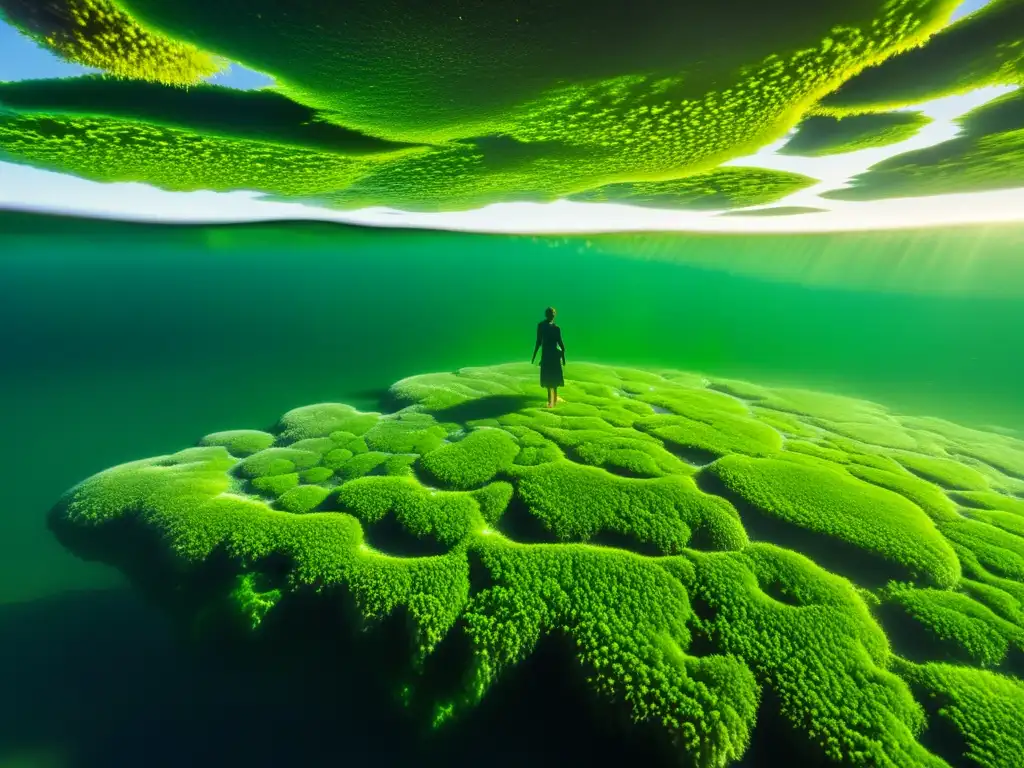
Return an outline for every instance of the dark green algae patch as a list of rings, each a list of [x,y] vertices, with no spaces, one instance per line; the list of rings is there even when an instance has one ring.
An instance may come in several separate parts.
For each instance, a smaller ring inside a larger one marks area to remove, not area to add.
[[[50,527],[72,552],[116,565],[148,596],[190,628],[230,627],[250,640],[304,626],[294,618],[316,610],[369,637],[396,630],[401,639],[388,670],[401,699],[424,725],[450,729],[554,643],[570,661],[559,673],[576,675],[600,707],[662,745],[666,764],[713,766],[762,764],[766,742],[805,765],[919,766],[1018,766],[1024,754],[1024,441],[927,418],[904,417],[862,400],[669,371],[572,364],[567,369],[566,404],[545,410],[533,366],[513,364],[407,378],[390,387],[387,413],[364,413],[342,404],[317,404],[291,410],[272,429],[218,432],[177,453],[116,466],[73,487],[51,512]]]

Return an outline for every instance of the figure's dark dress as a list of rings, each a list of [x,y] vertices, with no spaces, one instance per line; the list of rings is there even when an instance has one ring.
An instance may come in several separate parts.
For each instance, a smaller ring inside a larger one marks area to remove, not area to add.
[[[564,385],[562,362],[564,351],[560,329],[556,324],[544,320],[538,324],[537,339],[541,346],[540,379],[541,386],[545,388],[556,388]]]

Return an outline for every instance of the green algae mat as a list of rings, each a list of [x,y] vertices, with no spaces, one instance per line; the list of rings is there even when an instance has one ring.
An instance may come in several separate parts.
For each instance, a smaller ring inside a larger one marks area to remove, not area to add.
[[[279,199],[341,209],[383,206],[416,211],[462,211],[500,202],[598,201],[690,210],[737,209],[774,202],[819,180],[775,170],[724,165],[799,130],[788,152],[813,157],[893,144],[916,134],[928,118],[900,110],[986,86],[1018,87],[1024,80],[1023,0],[996,0],[949,24],[961,0],[843,0],[839,2],[732,0],[703,3],[651,0],[467,2],[463,0],[324,1],[320,0],[0,0],[0,17],[63,60],[97,69],[101,76],[0,83],[0,153],[6,160],[98,181],[144,182],[169,190],[249,190]],[[1020,111],[985,108],[964,119],[964,135],[933,148],[905,153],[861,175],[852,187],[834,191],[836,199],[867,200],[1011,188],[1018,185],[1024,160]],[[246,93],[203,81],[237,63],[272,78],[273,87]]]
[[[325,606],[369,634],[397,617],[408,633],[408,674],[395,696],[432,727],[452,728],[550,638],[566,639],[593,699],[663,741],[670,765],[728,766],[748,760],[755,728],[773,728],[800,765],[921,766],[1018,766],[1024,763],[1024,441],[931,418],[902,416],[873,403],[819,392],[775,388],[677,371],[569,364],[563,404],[546,410],[534,365],[511,364],[410,377],[391,386],[381,414],[328,402],[293,409],[268,430],[244,429],[210,434],[179,452],[113,467],[74,486],[52,510],[49,525],[71,552],[118,566],[147,595],[193,629],[225,622],[256,638],[293,604]],[[440,678],[434,659],[446,658]]]

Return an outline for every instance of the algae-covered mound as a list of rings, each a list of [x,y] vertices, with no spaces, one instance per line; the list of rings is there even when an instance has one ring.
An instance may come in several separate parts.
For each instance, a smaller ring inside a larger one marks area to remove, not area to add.
[[[335,402],[292,409],[272,429],[219,431],[176,453],[126,464],[97,474],[70,490],[51,513],[51,528],[71,551],[113,564],[181,621],[231,621],[257,639],[281,616],[315,605],[372,634],[391,618],[405,623],[410,643],[404,701],[435,727],[472,709],[542,645],[562,640],[576,658],[564,674],[578,674],[608,713],[624,712],[645,732],[656,733],[678,765],[719,766],[748,763],[771,741],[803,765],[1012,767],[1024,760],[1024,441],[928,418],[906,417],[864,400],[679,372],[574,364],[566,368],[565,404],[546,410],[533,366],[513,364],[410,377],[390,387],[387,412],[363,412]]]

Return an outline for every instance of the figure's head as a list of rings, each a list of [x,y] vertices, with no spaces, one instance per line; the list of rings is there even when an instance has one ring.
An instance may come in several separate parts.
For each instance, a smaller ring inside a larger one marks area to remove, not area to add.
[[[548,321],[553,321],[556,315],[556,311],[553,307],[549,307],[545,309],[545,316]]]

